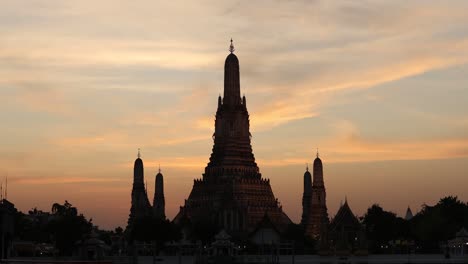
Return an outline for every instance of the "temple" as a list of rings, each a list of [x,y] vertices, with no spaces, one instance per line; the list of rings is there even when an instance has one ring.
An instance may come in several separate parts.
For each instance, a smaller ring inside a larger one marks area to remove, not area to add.
[[[161,172],[161,169],[159,168],[158,172],[155,178],[155,189],[153,203],[153,212],[156,217],[160,218],[165,219],[165,206],[164,189],[163,176]]]
[[[323,175],[323,166],[317,150],[317,156],[313,164],[313,180],[311,180],[311,175],[308,169],[308,165],[304,177],[304,189],[302,203],[303,207],[303,211],[301,224],[303,225],[306,235],[317,240],[322,239],[326,239],[326,235],[329,222],[326,203],[326,194]]]
[[[131,196],[131,204],[130,215],[128,221],[128,225],[130,228],[135,219],[143,217],[151,214],[151,206],[149,202],[145,186],[144,179],[144,167],[143,162],[141,158],[140,150],[138,150],[137,158],[134,163],[134,171],[133,184]]]
[[[249,129],[249,115],[247,108],[245,96],[241,97],[239,71],[239,61],[234,52],[234,47],[231,39],[230,53],[225,60],[224,73],[224,97],[219,96],[213,137],[214,143],[210,158],[201,179],[195,179],[192,191],[177,215],[173,220],[179,224],[183,218],[193,223],[211,223],[219,229],[223,229],[234,237],[247,238],[264,218],[268,217],[272,224],[279,230],[284,230],[291,221],[283,211],[271,188],[269,179],[263,179],[253,153],[251,143],[251,135]]]
[[[351,209],[346,198],[345,199],[345,203],[341,205],[336,215],[331,221],[329,228],[329,232],[330,248],[334,254],[341,255],[347,255],[351,254],[358,255],[367,255],[367,247],[365,234],[365,230],[359,220],[354,214]]]
[[[154,216],[159,217],[165,219],[165,205],[163,183],[163,177],[159,168],[159,171],[155,178],[155,193],[152,207],[150,203],[148,197],[147,190],[145,186],[144,175],[144,168],[143,161],[141,157],[140,149],[138,149],[138,153],[137,158],[134,163],[134,168],[133,185],[131,195],[131,205],[130,214],[128,219],[127,228],[131,229],[136,220],[141,218]]]

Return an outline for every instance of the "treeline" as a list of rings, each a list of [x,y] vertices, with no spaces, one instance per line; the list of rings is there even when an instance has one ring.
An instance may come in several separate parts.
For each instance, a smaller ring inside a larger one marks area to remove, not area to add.
[[[440,245],[455,237],[456,233],[463,227],[468,229],[468,204],[461,201],[456,197],[449,196],[441,199],[435,206],[423,205],[420,211],[411,220],[405,220],[392,212],[386,211],[377,204],[372,205],[360,219],[365,229],[367,242],[370,253],[407,253],[404,251],[422,253],[437,253],[441,251]],[[26,213],[17,212],[15,219],[15,239],[37,243],[47,243],[53,245],[56,250],[55,255],[72,255],[78,241],[83,240],[93,232],[110,247],[114,246],[111,239],[119,236],[123,242],[131,244],[133,240],[149,242],[154,243],[158,252],[167,241],[177,241],[182,237],[180,228],[168,220],[157,219],[153,217],[143,218],[137,221],[131,231],[125,231],[119,227],[111,231],[101,230],[94,226],[91,219],[87,219],[74,207],[65,200],[64,204],[55,203],[49,213],[33,209]],[[192,224],[193,231],[188,239],[195,241],[200,240],[205,244],[211,242],[218,229],[212,225],[200,225]],[[295,240],[298,248],[317,245],[314,241],[309,241],[305,238],[300,225],[293,225],[284,236],[286,240]],[[114,253],[121,249],[115,248]]]
[[[389,248],[415,251],[419,253],[437,253],[441,251],[441,244],[455,237],[456,233],[462,228],[468,228],[468,203],[461,202],[457,197],[449,196],[441,199],[435,206],[423,205],[420,211],[413,217],[409,221],[395,215],[397,214],[385,210],[376,204],[372,205],[361,219],[365,226],[370,252],[375,253],[389,253]]]
[[[86,219],[84,215],[78,213],[77,208],[72,206],[67,200],[64,204],[54,203],[50,212],[41,211],[36,208],[32,209],[27,213],[17,212],[15,216],[15,240],[37,243],[38,244],[47,244],[54,245],[55,252],[39,252],[41,254],[62,255],[67,256],[72,255],[76,247],[77,242],[86,238],[90,234],[94,227],[99,236],[110,243],[108,231],[99,230],[93,226],[92,219]],[[36,252],[29,252],[26,254],[39,254]]]
[[[134,223],[134,228],[128,230],[118,227],[114,230],[103,230],[93,224],[91,219],[88,220],[83,214],[79,214],[77,208],[72,206],[67,200],[63,204],[55,203],[52,206],[50,212],[41,211],[36,208],[32,209],[27,213],[17,212],[15,216],[15,240],[19,241],[53,245],[55,252],[29,252],[26,254],[33,255],[46,254],[51,255],[66,256],[75,255],[78,245],[93,237],[103,241],[111,250],[110,254],[124,254],[129,252],[122,252],[126,244],[132,244],[133,241],[145,242],[155,244],[158,251],[162,248],[165,242],[178,240],[182,237],[179,228],[174,224],[168,220],[158,218],[150,216],[139,219]]]

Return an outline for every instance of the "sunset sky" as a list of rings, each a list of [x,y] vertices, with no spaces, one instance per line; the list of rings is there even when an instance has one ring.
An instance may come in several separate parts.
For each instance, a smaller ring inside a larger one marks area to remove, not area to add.
[[[125,227],[130,208],[130,197],[134,160],[140,147],[144,164],[150,202],[153,198],[155,174],[160,163],[165,182],[166,213],[171,220],[188,196],[195,178],[200,178],[211,152],[217,98],[223,91],[223,68],[232,36],[240,63],[241,91],[247,98],[254,154],[263,177],[269,178],[275,194],[292,220],[298,222],[301,216],[302,182],[306,163],[312,163],[318,147],[323,163],[329,215],[334,216],[340,203],[346,197],[355,214],[362,215],[370,204],[377,203],[401,216],[409,205],[415,214],[424,203],[433,204],[445,195],[455,195],[468,202],[468,1],[115,1],[61,1],[7,0],[0,3],[0,179],[8,178],[8,199],[24,212],[34,207],[48,211],[53,203],[67,200],[102,228]]]

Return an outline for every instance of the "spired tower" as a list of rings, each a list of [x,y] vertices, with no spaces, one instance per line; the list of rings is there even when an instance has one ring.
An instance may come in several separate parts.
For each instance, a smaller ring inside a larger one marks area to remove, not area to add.
[[[128,221],[128,225],[131,226],[134,220],[137,218],[143,217],[151,214],[151,206],[149,202],[144,182],[144,169],[143,162],[141,158],[140,150],[138,150],[138,156],[134,164],[134,175],[132,191],[131,196],[131,204],[130,215]]]
[[[315,239],[324,238],[329,222],[326,204],[326,194],[323,176],[323,166],[317,150],[317,155],[313,165],[313,179],[312,186],[309,185],[310,180],[306,179],[306,174],[304,178],[303,215],[303,219],[302,223],[305,228],[305,233],[309,236]]]
[[[251,135],[249,131],[249,115],[246,105],[246,97],[240,97],[239,61],[234,52],[234,47],[231,40],[230,52],[225,61],[224,74],[224,98],[218,97],[218,104],[215,122],[215,131],[212,137],[214,142],[209,162],[206,167],[201,179],[196,179],[191,192],[174,221],[179,223],[184,217],[193,223],[209,223],[234,235],[244,237],[254,230],[266,215],[280,231],[291,222],[289,218],[283,211],[271,188],[269,180],[262,177],[254,157],[251,144]]]
[[[308,165],[307,164],[306,171],[304,174],[304,181],[303,179],[304,185],[302,203],[303,211],[302,215],[301,224],[305,227],[312,224],[313,223],[309,223],[311,210],[312,196],[312,177],[310,172],[309,171]]]
[[[161,169],[159,168],[158,172],[155,178],[155,189],[153,203],[153,212],[155,216],[161,218],[161,219],[165,219],[165,206],[164,189],[163,176],[161,172]]]

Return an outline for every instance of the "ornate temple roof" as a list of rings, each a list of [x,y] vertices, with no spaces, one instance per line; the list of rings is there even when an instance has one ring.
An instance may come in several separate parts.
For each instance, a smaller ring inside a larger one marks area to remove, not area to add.
[[[347,199],[346,199],[344,204],[341,206],[336,215],[333,219],[330,226],[333,228],[335,228],[339,226],[356,227],[360,225],[359,221],[352,211],[348,204]]]
[[[413,218],[413,214],[409,206],[408,206],[405,217],[405,220],[409,220]]]
[[[267,211],[265,211],[264,215],[261,221],[257,224],[255,228],[250,234],[251,235],[255,234],[257,231],[263,228],[268,228],[272,229],[279,234],[281,233],[280,231],[270,217]]]

